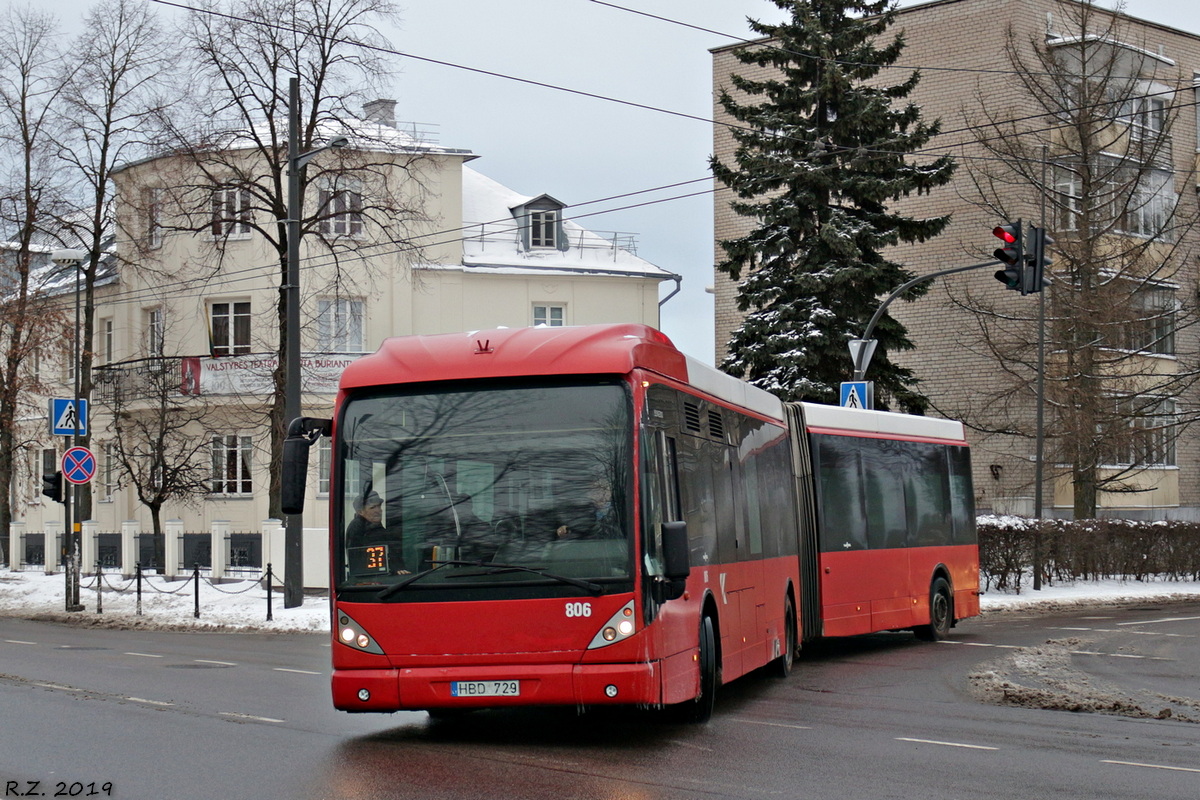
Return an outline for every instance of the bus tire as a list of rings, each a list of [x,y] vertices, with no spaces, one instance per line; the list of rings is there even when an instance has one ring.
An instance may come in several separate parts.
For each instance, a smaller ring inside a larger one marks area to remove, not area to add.
[[[714,708],[716,691],[719,680],[715,626],[712,616],[706,613],[701,619],[699,633],[698,660],[700,684],[698,695],[691,700],[670,707],[670,718],[674,721],[697,724],[707,722],[711,717]]]
[[[797,649],[796,634],[796,618],[793,602],[789,594],[785,599],[784,623],[785,627],[784,649],[780,656],[771,663],[773,672],[777,677],[784,678],[788,677],[792,670]]]
[[[943,577],[937,577],[931,586],[929,607],[930,615],[930,623],[926,625],[916,626],[913,630],[917,638],[926,641],[939,641],[947,638],[953,623],[953,602],[949,584]]]

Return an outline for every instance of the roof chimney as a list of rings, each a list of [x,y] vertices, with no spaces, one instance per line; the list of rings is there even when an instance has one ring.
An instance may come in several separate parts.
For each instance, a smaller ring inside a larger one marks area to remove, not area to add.
[[[363,104],[364,120],[391,127],[396,128],[395,109],[398,101],[387,99],[378,99]]]

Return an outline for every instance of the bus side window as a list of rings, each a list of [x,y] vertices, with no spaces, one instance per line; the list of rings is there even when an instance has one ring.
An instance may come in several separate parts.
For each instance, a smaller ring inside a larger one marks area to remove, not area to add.
[[[909,443],[911,458],[907,478],[907,496],[910,518],[910,546],[931,546],[950,542],[952,535],[951,511],[947,457],[944,447],[925,443]]]
[[[974,496],[968,447],[963,446],[948,447],[950,480],[951,512],[953,527],[953,540],[955,544],[975,544],[977,540],[975,524]]]
[[[817,482],[821,536],[820,549],[826,553],[867,548],[866,521],[862,504],[863,492],[857,442],[849,436],[816,435],[818,466]]]
[[[907,506],[903,479],[904,469],[904,443],[885,440],[868,440],[861,441],[861,452],[864,477],[865,500],[868,526],[868,539],[872,548],[901,548],[908,546]]]

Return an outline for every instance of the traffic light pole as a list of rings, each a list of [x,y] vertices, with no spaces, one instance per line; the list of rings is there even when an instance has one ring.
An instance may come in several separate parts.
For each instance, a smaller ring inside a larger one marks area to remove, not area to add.
[[[1003,263],[997,260],[977,264],[940,270],[920,276],[907,282],[891,293],[883,302],[873,315],[866,328],[862,339],[864,343],[871,340],[871,336],[878,322],[891,302],[913,287],[921,283],[952,274],[993,267]],[[863,381],[867,367],[867,359],[863,356],[868,350],[867,346],[862,346],[858,350],[854,365],[854,381]]]

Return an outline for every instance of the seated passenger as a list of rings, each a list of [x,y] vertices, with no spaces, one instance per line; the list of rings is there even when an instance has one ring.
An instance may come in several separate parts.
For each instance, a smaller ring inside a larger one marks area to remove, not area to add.
[[[401,538],[398,532],[382,525],[383,501],[377,493],[371,491],[365,497],[355,500],[354,504],[356,515],[346,527],[346,545],[348,549],[369,547],[375,545],[386,545],[388,549],[388,574],[409,574],[403,559]]]
[[[588,485],[587,498],[588,502],[567,513],[559,522],[555,530],[555,540],[580,539],[621,538],[622,534],[614,505],[612,501],[610,484],[605,478],[596,478]]]

